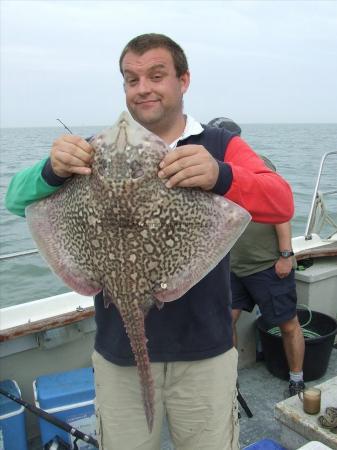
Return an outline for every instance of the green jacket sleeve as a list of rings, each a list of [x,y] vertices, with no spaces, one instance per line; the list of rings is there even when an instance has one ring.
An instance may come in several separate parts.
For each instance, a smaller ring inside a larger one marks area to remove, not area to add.
[[[5,203],[6,208],[12,213],[19,216],[25,217],[25,208],[30,204],[34,202],[50,195],[59,189],[62,186],[52,186],[47,183],[42,176],[42,170],[47,160],[47,158],[32,166],[18,173],[13,177],[10,183],[6,194]]]

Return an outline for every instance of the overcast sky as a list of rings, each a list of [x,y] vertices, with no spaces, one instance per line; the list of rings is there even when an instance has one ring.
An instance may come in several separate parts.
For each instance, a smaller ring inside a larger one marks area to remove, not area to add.
[[[121,76],[118,70],[118,59],[123,46],[136,35],[149,32],[157,32],[169,35],[183,47],[188,57],[191,73],[191,85],[185,97],[185,110],[202,122],[217,116],[228,116],[240,123],[309,122],[337,122],[337,1],[248,0],[244,1],[108,1],[54,0],[32,1],[1,0],[1,126],[55,126],[58,116],[69,126],[112,124],[125,106]]]

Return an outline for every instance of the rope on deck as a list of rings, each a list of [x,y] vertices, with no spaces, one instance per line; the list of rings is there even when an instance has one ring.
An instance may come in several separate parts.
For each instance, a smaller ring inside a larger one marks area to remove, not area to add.
[[[307,326],[311,323],[312,318],[312,314],[311,310],[307,305],[303,304],[299,304],[298,306],[301,306],[308,311],[309,315],[309,317],[306,323],[302,324],[301,325],[302,332],[304,337],[304,339],[316,338],[321,336],[320,334],[313,331],[305,328]],[[277,336],[281,336],[281,331],[279,327],[278,326],[276,327],[270,328],[267,332],[272,335]]]

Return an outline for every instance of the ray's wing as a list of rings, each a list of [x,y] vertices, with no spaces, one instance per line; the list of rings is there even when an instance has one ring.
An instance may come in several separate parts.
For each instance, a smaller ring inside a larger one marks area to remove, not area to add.
[[[30,205],[26,209],[26,216],[29,229],[41,255],[53,270],[70,288],[83,295],[95,295],[101,290],[100,277],[98,272],[93,265],[95,256],[90,248],[90,240],[86,234],[85,225],[86,221],[82,203],[72,201],[76,192],[74,180],[62,189],[51,196]]]
[[[161,251],[162,257],[157,269],[159,281],[153,295],[157,300],[163,302],[171,301],[179,298],[204,277],[219,263],[230,250],[250,221],[251,217],[247,211],[234,203],[220,196],[196,190],[186,190],[182,191],[182,197],[178,197],[176,207],[171,214],[171,220],[173,232],[169,238],[167,228],[162,230]]]

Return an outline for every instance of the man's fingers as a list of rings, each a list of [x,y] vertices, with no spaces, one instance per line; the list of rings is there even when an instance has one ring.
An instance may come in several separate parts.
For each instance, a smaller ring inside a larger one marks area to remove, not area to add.
[[[200,187],[200,186],[203,182],[203,176],[194,176],[186,179],[184,179],[176,184],[175,183],[175,187],[188,187],[192,188],[196,187]]]
[[[217,162],[203,146],[199,145],[185,145],[187,146],[182,146],[167,154],[166,156],[159,165],[160,169],[158,173],[159,178],[167,179],[166,183],[165,183],[168,188],[175,186],[188,187],[199,187],[205,190],[209,190],[213,188],[217,180],[219,173],[219,167]]]
[[[196,145],[186,145],[184,146],[178,147],[173,151],[169,152],[164,158],[159,165],[160,168],[163,169],[170,165],[176,161],[181,159],[187,157],[197,154],[200,151]]]
[[[62,147],[63,148],[58,148],[55,154],[55,158],[63,162],[64,164],[77,166],[90,165],[92,160],[92,154],[85,151],[81,148],[69,143]]]
[[[93,147],[89,143],[79,136],[71,135],[62,136],[54,142],[50,155],[52,168],[56,174],[62,177],[66,177],[70,176],[74,173],[78,174],[90,174],[91,170],[84,170],[84,168],[89,168],[92,162],[94,151]],[[83,168],[79,172],[77,168]]]
[[[185,156],[173,161],[168,165],[165,166],[159,171],[158,176],[161,178],[168,178],[180,172],[184,172],[184,173],[190,168],[196,166],[200,166],[200,156],[198,155],[193,154],[192,156]]]
[[[75,146],[80,148],[84,151],[89,154],[93,152],[93,147],[84,139],[79,136],[73,135],[64,135],[60,138],[59,142],[66,142],[75,145]]]
[[[71,168],[71,172],[72,174],[85,175],[90,175],[91,173],[91,168],[87,167],[72,166]]]
[[[191,186],[188,181],[189,180],[197,178],[203,178],[205,174],[204,173],[204,167],[201,165],[193,165],[195,166],[190,166],[185,169],[179,171],[169,178],[167,182],[165,183],[167,187],[180,186]],[[185,184],[181,183],[185,182]]]

